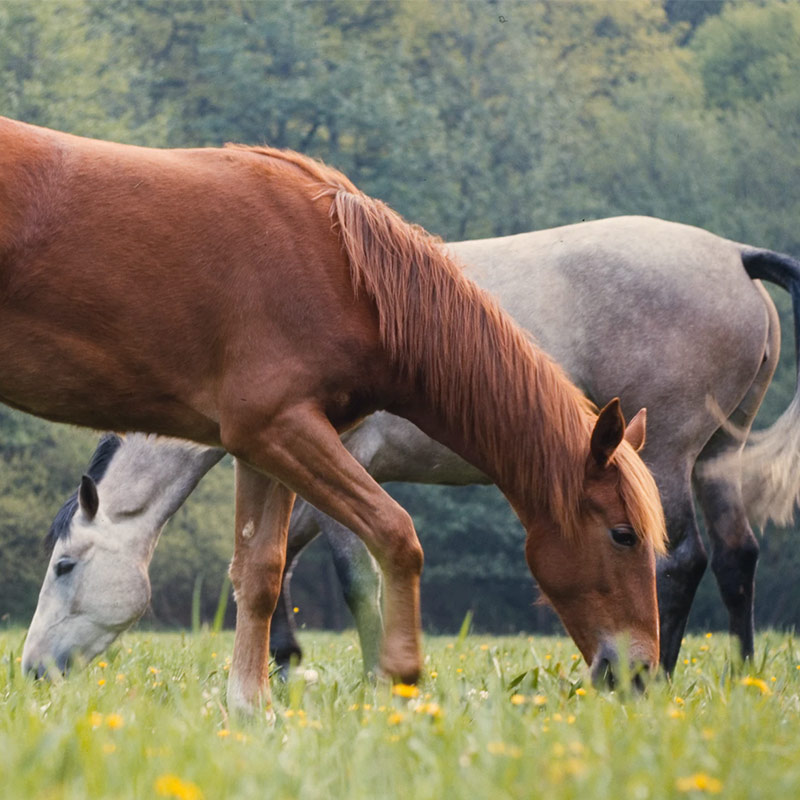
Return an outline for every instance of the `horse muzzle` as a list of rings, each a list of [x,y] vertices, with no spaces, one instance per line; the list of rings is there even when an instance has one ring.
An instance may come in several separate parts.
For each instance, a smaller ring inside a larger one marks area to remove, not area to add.
[[[590,671],[593,684],[596,688],[614,690],[618,688],[632,687],[638,693],[644,692],[648,677],[655,671],[655,666],[648,661],[632,657],[628,659],[627,669],[622,665],[616,645],[607,641],[602,643],[595,657],[592,662]]]

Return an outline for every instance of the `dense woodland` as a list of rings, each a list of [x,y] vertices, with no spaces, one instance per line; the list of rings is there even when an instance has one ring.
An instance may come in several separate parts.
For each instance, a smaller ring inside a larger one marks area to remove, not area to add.
[[[448,240],[503,235],[618,214],[648,214],[695,224],[728,237],[800,255],[800,3],[739,0],[555,0],[531,2],[440,0],[259,0],[0,0],[0,114],[84,135],[157,146],[195,146],[237,141],[291,147],[324,159],[409,218]],[[423,592],[424,620],[431,631],[456,629],[469,608],[484,631],[534,630],[553,625],[549,611],[532,605],[536,595],[523,558],[521,529],[499,493],[490,488],[445,489],[396,485],[391,489],[414,515],[426,553]],[[47,560],[41,541],[60,502],[75,488],[96,440],[96,434],[42,422],[0,406],[0,615],[15,622],[28,622]],[[152,622],[187,625],[196,587],[203,620],[214,614],[232,546],[232,467],[228,459],[211,473],[167,527],[152,567]],[[762,540],[756,616],[761,625],[796,626],[800,621],[800,556],[794,530],[768,530]],[[340,626],[347,623],[325,543],[315,543],[296,573],[295,594],[300,624]],[[789,403],[795,380],[787,297],[776,294],[784,319],[783,361],[760,418],[765,425]],[[695,626],[723,628],[727,623],[711,577],[706,576],[693,616]]]

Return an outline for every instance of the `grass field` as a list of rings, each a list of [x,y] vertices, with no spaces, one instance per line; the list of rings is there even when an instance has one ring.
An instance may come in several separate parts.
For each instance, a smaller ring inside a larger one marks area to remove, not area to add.
[[[673,684],[652,684],[644,698],[597,692],[585,683],[585,667],[568,638],[431,637],[426,640],[425,673],[418,693],[373,685],[360,678],[360,656],[354,635],[304,634],[305,664],[286,686],[274,683],[277,724],[229,719],[224,708],[225,685],[232,635],[130,633],[102,660],[56,684],[35,683],[19,675],[22,630],[0,632],[0,795],[8,799],[100,798],[366,798],[660,798],[665,797],[800,798],[800,645],[789,636],[772,633],[759,636],[756,663],[732,675],[726,635],[688,637]]]

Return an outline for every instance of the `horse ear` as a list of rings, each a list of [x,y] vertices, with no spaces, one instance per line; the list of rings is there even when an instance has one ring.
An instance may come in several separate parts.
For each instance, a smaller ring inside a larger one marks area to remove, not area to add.
[[[607,465],[623,438],[625,431],[625,422],[621,411],[619,399],[614,397],[600,412],[591,436],[590,447],[590,452],[592,459],[596,465],[602,468]]]
[[[78,495],[80,509],[90,521],[95,517],[99,507],[99,498],[96,484],[92,478],[87,475],[83,475],[82,477]]]
[[[624,438],[632,447],[638,453],[644,446],[646,439],[646,408],[642,408],[630,421],[625,431]]]

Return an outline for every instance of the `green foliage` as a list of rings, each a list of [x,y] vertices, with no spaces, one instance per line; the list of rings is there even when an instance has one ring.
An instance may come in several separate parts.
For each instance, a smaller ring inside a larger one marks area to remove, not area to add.
[[[16,667],[22,630],[0,633],[0,781],[8,798],[221,798],[434,798],[463,799],[545,797],[554,800],[622,798],[792,798],[800,793],[797,741],[800,736],[800,649],[792,637],[770,633],[757,638],[757,662],[743,671],[729,660],[726,637],[688,637],[673,682],[658,680],[639,698],[623,688],[615,693],[597,692],[588,685],[585,666],[567,638],[427,637],[425,670],[417,698],[392,693],[390,685],[365,682],[353,635],[307,634],[301,637],[307,663],[284,685],[273,681],[275,724],[271,728],[261,715],[250,721],[228,716],[223,703],[232,635],[128,634],[109,657],[54,684],[23,679]]]
[[[112,0],[51,0],[42,3],[8,0],[0,4],[0,113],[76,133],[152,145],[197,146],[234,140],[296,148],[327,160],[410,218],[448,239],[500,235],[622,213],[647,213],[701,225],[733,239],[800,254],[800,150],[800,61],[797,56],[800,6],[790,2],[585,1],[579,2],[371,0]],[[478,630],[551,629],[554,615],[534,602],[536,594],[524,563],[521,528],[496,490],[396,486],[391,490],[413,512],[427,554],[422,593],[425,624],[432,630],[457,630],[468,609]],[[94,444],[94,436],[0,409],[0,612],[22,622],[32,613],[45,562],[39,542],[63,499],[75,488]],[[169,524],[152,566],[152,622],[200,626],[231,612],[218,599],[229,595],[225,576],[232,543],[232,468],[228,460],[215,468]],[[757,614],[774,625],[800,624],[791,532],[772,532],[764,542]],[[325,546],[315,546],[295,575],[300,624],[346,623]],[[790,345],[784,344],[784,357],[759,423],[775,419],[794,395],[795,371]],[[703,587],[695,620],[725,624],[712,581]],[[776,291],[787,344],[793,337],[787,296]],[[191,603],[199,574],[203,588]]]

